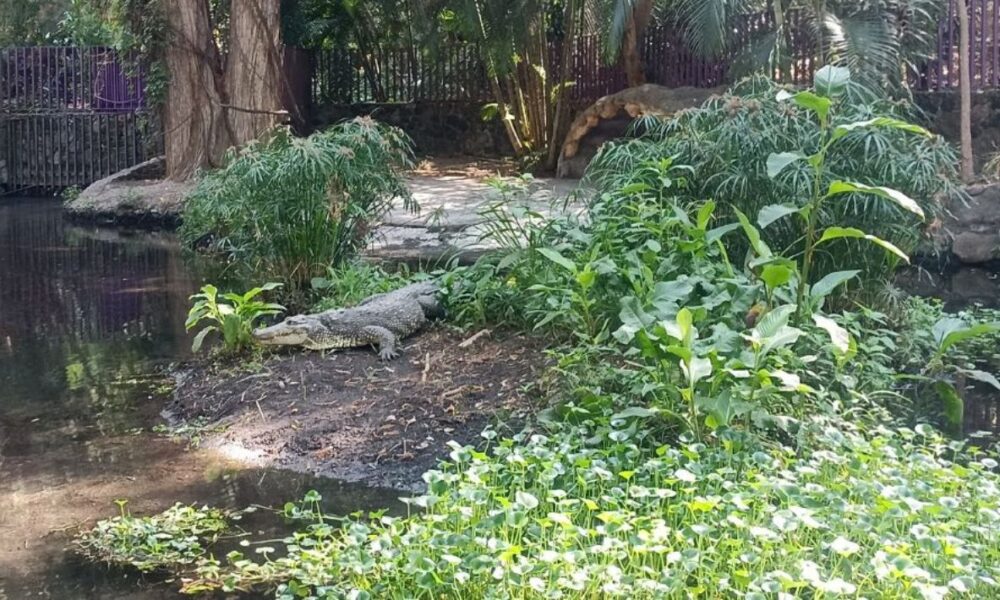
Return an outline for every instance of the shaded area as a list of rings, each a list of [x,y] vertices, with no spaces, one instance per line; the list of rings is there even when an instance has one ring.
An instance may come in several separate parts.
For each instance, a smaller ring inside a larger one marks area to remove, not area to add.
[[[188,339],[183,326],[190,295],[198,278],[183,260],[176,240],[168,235],[68,226],[59,203],[45,198],[0,202],[0,541],[0,598],[176,598],[176,584],[158,584],[155,579],[84,563],[65,550],[79,528],[116,513],[115,499],[127,498],[134,514],[157,512],[177,502],[211,503],[234,508],[251,504],[278,505],[316,488],[327,498],[330,513],[389,505],[396,494],[267,469],[246,469],[206,451],[191,451],[186,445],[148,432],[159,422],[168,382],[158,374],[170,363],[187,356]],[[247,525],[270,531],[281,525],[272,521]]]

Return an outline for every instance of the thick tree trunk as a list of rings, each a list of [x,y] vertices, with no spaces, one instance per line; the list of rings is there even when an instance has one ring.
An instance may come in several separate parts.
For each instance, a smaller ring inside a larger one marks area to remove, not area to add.
[[[229,97],[229,115],[234,145],[241,145],[258,137],[264,132],[280,123],[282,119],[282,92],[284,88],[283,53],[281,39],[280,0],[241,0],[233,3],[231,13],[229,54],[226,60],[226,87]]]
[[[635,87],[646,83],[645,67],[642,61],[639,44],[643,34],[651,19],[653,6],[653,0],[637,0],[634,5],[632,17],[627,20],[621,50],[624,69],[629,87]]]
[[[167,177],[178,180],[189,179],[198,169],[219,167],[227,149],[248,142],[287,117],[282,108],[282,92],[285,87],[280,28],[280,0],[241,0],[232,4],[230,13],[228,57],[223,58],[215,38],[208,0],[176,0],[167,11],[170,38],[166,58],[170,79],[164,111],[164,126]]]
[[[225,111],[220,93],[223,88],[221,58],[213,37],[208,0],[179,0],[166,12],[171,36],[166,55],[166,63],[170,76],[163,116],[167,177],[179,180],[189,179],[199,168],[217,166],[225,150],[233,144],[225,120]]]
[[[974,178],[974,159],[972,143],[971,122],[971,76],[969,51],[970,47],[970,28],[968,8],[966,0],[958,0],[957,7],[959,18],[959,72],[960,102],[961,176],[967,181]]]

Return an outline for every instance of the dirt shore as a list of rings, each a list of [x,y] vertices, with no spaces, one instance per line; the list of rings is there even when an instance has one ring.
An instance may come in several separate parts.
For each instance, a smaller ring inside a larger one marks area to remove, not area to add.
[[[200,443],[266,466],[274,466],[379,487],[413,490],[422,489],[421,475],[447,454],[446,442],[453,440],[463,444],[479,444],[481,431],[492,422],[515,427],[540,407],[529,386],[539,378],[547,363],[540,340],[512,334],[485,334],[477,337],[438,326],[406,340],[401,358],[383,363],[370,348],[327,353],[288,351],[272,354],[257,368],[226,369],[218,366],[195,366],[179,374],[174,399],[165,412],[171,421],[201,424]]]

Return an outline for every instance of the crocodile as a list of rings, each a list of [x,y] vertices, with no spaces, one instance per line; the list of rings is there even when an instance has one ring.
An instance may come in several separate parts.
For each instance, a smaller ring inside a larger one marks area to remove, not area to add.
[[[390,292],[371,296],[356,306],[348,308],[338,308],[319,313],[292,316],[277,324],[254,331],[254,337],[258,343],[269,346],[282,345],[300,346],[315,350],[340,349],[368,346],[377,346],[380,357],[385,361],[398,356],[397,346],[400,340],[422,328],[430,319],[443,316],[443,308],[438,298],[439,287],[433,282],[418,282]]]

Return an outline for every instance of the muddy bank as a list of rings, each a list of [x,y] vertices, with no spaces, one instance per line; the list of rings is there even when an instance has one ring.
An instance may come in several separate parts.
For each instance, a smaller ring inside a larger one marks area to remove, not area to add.
[[[262,464],[379,487],[412,490],[422,489],[421,473],[436,466],[447,453],[446,441],[454,440],[462,444],[480,444],[480,432],[491,423],[502,422],[514,427],[538,409],[537,401],[526,387],[538,378],[547,365],[540,340],[512,334],[484,335],[463,346],[470,336],[438,326],[406,340],[401,358],[384,364],[369,348],[332,353],[286,351],[269,357],[257,369],[226,369],[216,366],[195,366],[178,375],[178,386],[166,413],[172,421],[202,424],[201,443],[232,456]]]

